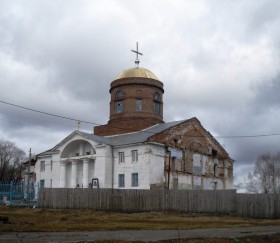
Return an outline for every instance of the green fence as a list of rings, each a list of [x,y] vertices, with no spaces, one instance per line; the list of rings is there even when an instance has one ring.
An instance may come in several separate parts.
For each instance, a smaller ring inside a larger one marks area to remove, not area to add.
[[[14,181],[6,182],[2,182],[4,181],[0,182],[0,204],[4,205],[15,206],[38,206],[39,192],[39,185],[35,185],[31,183],[28,185],[22,182],[12,182]]]

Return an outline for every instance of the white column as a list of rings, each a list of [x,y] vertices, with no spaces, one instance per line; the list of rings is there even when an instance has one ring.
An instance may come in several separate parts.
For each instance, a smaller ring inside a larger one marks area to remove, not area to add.
[[[65,188],[66,186],[66,163],[64,162],[60,162],[60,186],[61,188]]]
[[[85,147],[84,143],[80,143],[79,150],[79,154],[80,156],[85,155]]]
[[[88,188],[88,185],[89,181],[88,183],[89,171],[89,161],[88,159],[84,159],[83,162],[83,188]]]
[[[71,160],[72,164],[71,175],[71,188],[76,188],[77,184],[77,160]]]

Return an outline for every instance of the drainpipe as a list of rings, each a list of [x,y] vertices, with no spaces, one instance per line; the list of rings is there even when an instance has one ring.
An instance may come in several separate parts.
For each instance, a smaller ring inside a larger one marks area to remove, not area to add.
[[[113,147],[111,144],[111,149],[112,163],[112,183],[111,188],[112,186],[112,192],[114,188],[114,152]]]
[[[170,183],[170,178],[171,164],[171,151],[168,151],[169,155],[169,159],[168,172],[168,183],[167,188],[169,191]]]

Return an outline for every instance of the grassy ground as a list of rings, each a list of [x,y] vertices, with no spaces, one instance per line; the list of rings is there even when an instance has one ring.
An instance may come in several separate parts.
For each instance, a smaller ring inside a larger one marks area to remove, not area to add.
[[[89,210],[62,210],[31,208],[19,208],[3,206],[0,206],[0,216],[8,217],[8,223],[4,224],[0,222],[0,232],[30,232],[61,231],[82,231],[105,230],[134,230],[147,229],[151,230],[156,229],[183,229],[204,228],[227,227],[241,227],[266,225],[280,225],[280,219],[271,220],[242,218],[234,216],[210,215],[197,214],[152,212],[148,213],[138,213],[128,214],[122,213],[100,212]]]
[[[173,240],[157,241],[160,243],[171,243],[169,242],[176,243],[279,243],[280,241],[280,234],[279,234],[271,236],[270,235],[260,236],[255,236],[239,238],[232,239],[218,238],[209,238],[205,239],[199,238],[201,239],[196,238],[192,239],[183,239]],[[136,243],[141,241],[119,241],[111,240],[107,241],[101,240],[103,241],[93,241],[96,243]],[[85,242],[78,242],[81,243],[85,243]],[[90,243],[91,242],[87,242],[86,243]]]

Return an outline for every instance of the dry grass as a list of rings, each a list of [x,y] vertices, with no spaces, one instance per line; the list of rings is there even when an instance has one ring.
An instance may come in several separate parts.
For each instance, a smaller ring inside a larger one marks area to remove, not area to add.
[[[82,231],[105,230],[115,230],[166,229],[180,229],[203,228],[228,227],[240,227],[266,225],[280,225],[280,220],[266,220],[242,218],[234,216],[208,215],[179,213],[170,212],[166,213],[161,212],[139,213],[126,214],[124,213],[100,212],[89,210],[67,210],[19,208],[0,206],[0,216],[6,216],[10,219],[8,224],[2,224],[0,221],[0,232],[9,232],[59,231]]]

